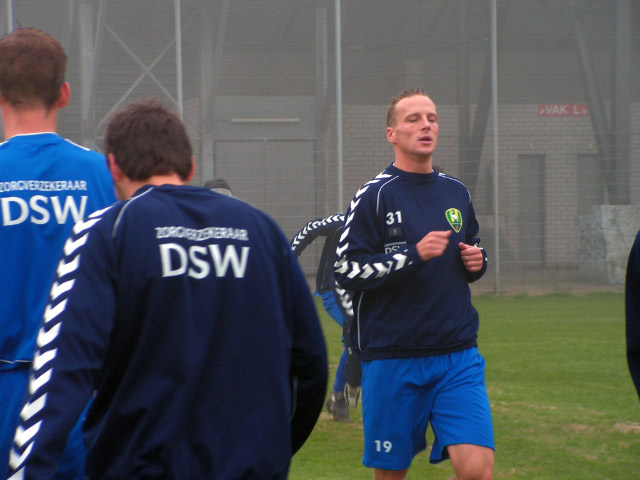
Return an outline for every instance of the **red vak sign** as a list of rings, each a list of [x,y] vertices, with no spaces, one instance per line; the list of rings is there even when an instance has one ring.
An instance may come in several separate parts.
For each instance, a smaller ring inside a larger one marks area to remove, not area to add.
[[[538,116],[584,116],[588,115],[588,104],[581,104],[573,103],[571,104],[542,104],[538,105]]]

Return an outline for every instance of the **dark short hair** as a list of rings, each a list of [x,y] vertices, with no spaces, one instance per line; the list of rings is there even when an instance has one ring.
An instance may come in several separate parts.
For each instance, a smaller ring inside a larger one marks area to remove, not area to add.
[[[406,98],[418,95],[425,96],[429,97],[422,88],[418,88],[414,89],[409,89],[398,93],[391,97],[391,99],[387,109],[386,123],[387,127],[392,126],[395,122],[396,110],[396,106],[399,101]]]
[[[188,180],[192,167],[192,147],[186,130],[181,120],[175,113],[167,110],[158,100],[140,100],[128,105],[113,115],[108,122],[105,137],[105,153],[114,155],[118,165],[125,175],[133,180],[142,181],[156,175],[165,175],[175,173],[183,180]]]
[[[0,38],[0,92],[5,100],[12,106],[16,108],[28,108],[44,106],[48,110],[54,107],[60,97],[60,88],[64,82],[67,58],[63,48],[58,41],[44,32],[31,28],[20,28]]]

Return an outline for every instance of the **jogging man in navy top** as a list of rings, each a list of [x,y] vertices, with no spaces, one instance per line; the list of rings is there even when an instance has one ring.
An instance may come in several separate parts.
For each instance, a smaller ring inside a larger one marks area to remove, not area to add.
[[[191,146],[184,127],[177,116],[154,101],[131,104],[113,116],[106,130],[105,149],[119,199],[126,199],[77,223],[64,248],[38,339],[28,398],[16,435],[10,463],[12,479],[46,479],[54,470],[65,433],[71,428],[88,398],[94,396],[82,429],[87,447],[86,476],[92,479],[286,479],[291,456],[305,442],[322,409],[327,381],[327,360],[323,336],[309,288],[284,235],[271,218],[241,200],[203,188],[186,185],[193,173]]]
[[[75,223],[91,213],[116,202],[112,180],[103,155],[72,143],[56,133],[59,110],[69,104],[70,88],[65,79],[66,55],[60,43],[42,31],[22,27],[0,39],[0,101],[5,141],[0,144],[0,282],[0,477],[4,478],[26,388],[38,332],[53,276],[65,241]],[[57,479],[84,479],[84,448],[79,425],[72,435],[61,461]]]
[[[365,446],[363,464],[374,469],[374,479],[404,479],[414,456],[426,447],[425,435],[429,422],[436,436],[429,461],[436,463],[450,458],[456,479],[491,479],[494,459],[493,428],[484,377],[484,361],[477,349],[478,314],[471,303],[469,283],[481,277],[486,269],[487,259],[477,236],[479,229],[468,191],[461,181],[433,170],[432,156],[438,143],[438,116],[435,104],[422,90],[409,90],[393,97],[387,112],[387,139],[394,146],[395,162],[358,190],[345,216],[345,232],[337,248],[336,279],[340,286],[354,292],[353,306],[355,315],[351,341],[362,359],[362,401]]]

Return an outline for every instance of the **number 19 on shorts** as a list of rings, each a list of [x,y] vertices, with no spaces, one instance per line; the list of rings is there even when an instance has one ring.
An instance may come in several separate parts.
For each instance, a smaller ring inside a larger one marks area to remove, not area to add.
[[[392,442],[388,441],[374,440],[375,445],[376,447],[376,451],[380,452],[383,451],[386,453],[390,452],[392,448]]]

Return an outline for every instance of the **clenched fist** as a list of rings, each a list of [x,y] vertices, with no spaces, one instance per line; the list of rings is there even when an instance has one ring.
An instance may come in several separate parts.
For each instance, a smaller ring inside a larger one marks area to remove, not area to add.
[[[461,257],[464,264],[466,268],[469,272],[476,272],[481,270],[483,263],[483,255],[482,251],[479,247],[475,246],[468,245],[461,242],[458,246],[459,246],[461,253]]]

